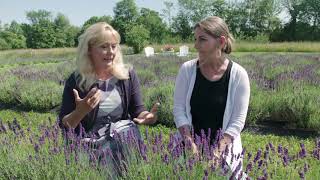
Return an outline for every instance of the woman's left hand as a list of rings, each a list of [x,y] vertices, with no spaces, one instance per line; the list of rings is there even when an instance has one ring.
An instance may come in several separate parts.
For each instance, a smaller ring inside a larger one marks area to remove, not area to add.
[[[150,111],[151,112],[145,111],[141,112],[138,117],[133,119],[133,121],[137,123],[138,124],[146,124],[144,125],[150,124],[154,124],[157,120],[157,114],[158,108],[160,104],[159,102],[158,102],[154,104]]]

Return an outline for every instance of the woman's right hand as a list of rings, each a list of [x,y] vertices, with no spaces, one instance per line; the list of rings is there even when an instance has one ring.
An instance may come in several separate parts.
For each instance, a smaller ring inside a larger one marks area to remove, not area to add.
[[[75,111],[81,114],[82,114],[86,115],[87,114],[93,109],[97,106],[100,101],[101,97],[101,92],[100,90],[96,88],[92,88],[89,92],[85,97],[86,98],[81,99],[79,96],[78,91],[75,89],[73,89],[73,93],[74,93],[76,107]]]

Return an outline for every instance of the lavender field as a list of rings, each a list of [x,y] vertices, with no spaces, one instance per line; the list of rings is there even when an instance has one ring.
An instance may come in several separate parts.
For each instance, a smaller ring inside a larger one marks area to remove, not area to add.
[[[74,51],[70,49],[0,51],[0,179],[104,179],[112,177],[112,171],[109,167],[107,162],[96,161],[89,150],[75,138],[72,143],[66,144],[62,139],[60,131],[56,124],[56,117],[61,99],[64,81],[72,71],[74,67]],[[144,102],[149,109],[156,99],[161,102],[158,116],[159,120],[157,126],[140,128],[144,141],[139,143],[126,136],[131,156],[125,162],[126,172],[118,179],[224,179],[228,176],[232,175],[223,161],[216,165],[209,164],[208,161],[212,155],[209,150],[204,152],[200,159],[189,156],[184,159],[184,154],[190,154],[189,149],[173,145],[176,140],[171,135],[175,132],[172,112],[174,81],[180,65],[187,60],[197,57],[195,54],[188,57],[169,56],[159,55],[147,58],[142,55],[128,55],[124,56],[126,62],[133,65],[136,69],[139,76],[142,87]],[[249,75],[251,84],[251,96],[246,126],[251,127],[264,126],[295,130],[311,131],[319,135],[320,127],[320,54],[316,53],[244,53],[236,52],[229,58],[245,67]],[[300,137],[296,136],[280,136],[276,134],[261,134],[248,128],[243,133],[243,145],[246,150],[240,155],[244,157],[244,165],[242,170],[252,179],[314,179],[320,176],[320,140],[317,135]],[[198,146],[212,148],[204,141],[205,137],[199,137]],[[109,152],[99,152],[107,156]]]

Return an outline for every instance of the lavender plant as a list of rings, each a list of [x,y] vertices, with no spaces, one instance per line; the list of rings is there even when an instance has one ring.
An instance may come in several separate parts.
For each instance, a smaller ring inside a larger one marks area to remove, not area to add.
[[[66,142],[61,134],[60,128],[54,122],[38,126],[38,133],[31,131],[30,127],[21,125],[19,120],[15,119],[7,122],[0,121],[0,140],[2,145],[0,149],[0,175],[6,179],[20,178],[25,179],[61,179],[85,179],[89,178],[100,179],[211,179],[225,179],[234,175],[230,170],[223,159],[216,164],[210,164],[209,160],[213,158],[211,153],[215,145],[209,144],[205,135],[196,138],[196,143],[203,153],[197,157],[193,156],[187,142],[184,146],[178,142],[182,141],[175,136],[171,130],[165,127],[160,127],[161,131],[157,127],[149,129],[145,127],[140,128],[144,138],[141,142],[129,133],[125,135],[118,134],[119,142],[125,143],[127,150],[127,156],[119,164],[122,174],[117,175],[111,165],[110,159],[114,158],[109,148],[100,148],[92,149],[89,144],[83,142],[71,132],[64,134],[70,139]],[[243,133],[244,150],[242,154],[232,156],[236,158],[243,156],[244,162],[242,167],[236,168],[248,179],[312,179],[320,175],[318,169],[320,165],[320,139],[313,139],[299,140],[295,138],[286,138],[274,136],[260,136],[247,133]],[[255,146],[250,145],[255,141],[259,141]],[[232,152],[225,151],[225,155]]]

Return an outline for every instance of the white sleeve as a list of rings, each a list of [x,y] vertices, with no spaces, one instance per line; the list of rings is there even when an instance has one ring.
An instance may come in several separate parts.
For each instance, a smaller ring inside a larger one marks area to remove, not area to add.
[[[180,69],[178,74],[176,78],[174,96],[174,105],[173,110],[174,120],[177,128],[178,128],[184,125],[189,124],[187,117],[186,106],[186,101],[189,85],[188,75],[187,71],[187,67],[183,64]]]
[[[240,134],[244,126],[247,114],[248,106],[249,106],[250,90],[250,85],[249,78],[247,72],[243,69],[241,68],[237,77],[239,80],[235,86],[236,86],[234,93],[233,107],[229,107],[231,108],[231,116],[225,132],[235,138]]]

